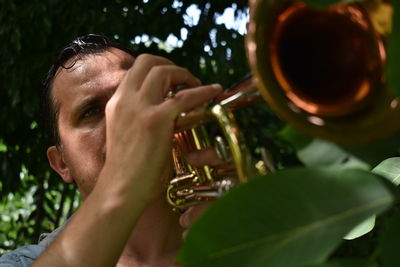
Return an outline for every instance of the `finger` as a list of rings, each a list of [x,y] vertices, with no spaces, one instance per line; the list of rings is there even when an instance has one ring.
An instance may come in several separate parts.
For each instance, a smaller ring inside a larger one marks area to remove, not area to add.
[[[165,65],[161,66],[156,66],[152,68],[147,76],[143,82],[141,90],[143,98],[150,104],[158,104],[164,101],[164,99],[168,91],[180,85],[184,85],[189,88],[193,87],[197,87],[201,84],[199,80],[186,69],[177,66],[169,65]]]
[[[209,207],[212,204],[210,203],[206,203],[204,204],[203,204],[196,206],[189,207],[180,217],[179,222],[182,228],[183,227],[185,229],[189,228]]]
[[[168,65],[174,65],[173,62],[165,58],[152,55],[148,54],[142,54],[136,58],[132,66],[127,73],[121,83],[117,91],[119,93],[124,93],[125,91],[136,90],[140,90],[141,87],[144,81],[151,70],[153,68],[157,66]]]
[[[206,165],[214,167],[216,167],[226,164],[223,160],[219,158],[216,152],[213,148],[208,148],[204,149],[195,151],[192,151],[186,155],[185,156],[186,159],[189,164],[195,167],[200,167]]]
[[[161,105],[169,115],[174,119],[182,112],[187,112],[203,104],[207,103],[218,95],[222,92],[222,86],[218,84],[212,84],[184,90],[180,91],[172,98],[168,99],[163,103]]]

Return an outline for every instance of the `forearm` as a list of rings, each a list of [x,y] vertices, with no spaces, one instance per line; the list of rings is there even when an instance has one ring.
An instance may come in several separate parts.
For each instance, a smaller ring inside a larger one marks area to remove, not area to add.
[[[144,199],[140,194],[142,192],[135,192],[134,179],[130,179],[130,184],[125,184],[121,182],[110,186],[110,180],[117,181],[124,181],[114,175],[123,175],[113,172],[105,167],[102,172],[97,184],[90,195],[85,201],[81,207],[61,234],[43,254],[38,259],[33,266],[115,266],[127,240],[133,228],[144,209],[148,200]]]

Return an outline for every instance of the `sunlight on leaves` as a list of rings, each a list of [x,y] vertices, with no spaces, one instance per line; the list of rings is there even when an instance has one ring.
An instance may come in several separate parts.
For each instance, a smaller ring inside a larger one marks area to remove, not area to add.
[[[7,145],[3,143],[3,141],[4,140],[0,139],[0,152],[7,152]]]

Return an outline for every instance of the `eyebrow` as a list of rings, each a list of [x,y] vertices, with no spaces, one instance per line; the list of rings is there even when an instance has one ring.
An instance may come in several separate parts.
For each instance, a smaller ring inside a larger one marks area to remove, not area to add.
[[[79,118],[80,113],[88,107],[90,107],[98,104],[107,102],[112,96],[117,88],[119,84],[114,84],[107,88],[106,88],[100,93],[93,94],[89,93],[81,99],[77,105],[73,107],[71,114],[71,118]]]

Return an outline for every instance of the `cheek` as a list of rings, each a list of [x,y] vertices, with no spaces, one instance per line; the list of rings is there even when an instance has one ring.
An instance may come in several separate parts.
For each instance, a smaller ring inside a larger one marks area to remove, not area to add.
[[[95,157],[99,154],[103,152],[105,145],[105,128],[103,124],[90,129],[75,129],[72,133],[68,139],[68,146],[76,151],[77,156],[83,156],[88,157],[86,156],[92,155],[89,157]]]
[[[105,142],[106,138],[105,133],[105,127],[101,126],[103,127],[97,127],[88,131],[82,131],[79,135],[79,142],[80,150],[84,150],[97,156],[104,153],[105,147]]]
[[[97,127],[88,131],[83,132],[80,136],[78,152],[81,153],[81,157],[84,157],[82,162],[85,162],[86,167],[91,169],[90,171],[96,173],[91,173],[91,175],[95,175],[97,176],[104,164],[105,156],[105,139],[106,141],[105,132],[105,127]]]
[[[64,150],[65,154],[64,154],[66,163],[69,167],[72,174],[75,180],[81,180],[84,182],[88,182],[92,180],[96,180],[99,173],[104,164],[105,152],[105,128],[103,123],[89,130],[87,129],[76,129],[63,139]]]

